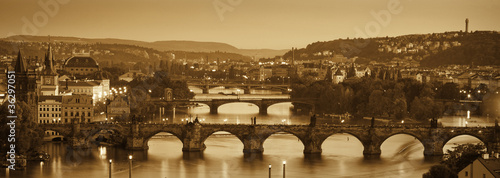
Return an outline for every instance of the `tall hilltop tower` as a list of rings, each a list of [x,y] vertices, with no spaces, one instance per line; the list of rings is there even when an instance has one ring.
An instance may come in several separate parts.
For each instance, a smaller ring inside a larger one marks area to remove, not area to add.
[[[469,20],[470,19],[466,18],[465,23],[465,33],[468,33],[468,26]]]

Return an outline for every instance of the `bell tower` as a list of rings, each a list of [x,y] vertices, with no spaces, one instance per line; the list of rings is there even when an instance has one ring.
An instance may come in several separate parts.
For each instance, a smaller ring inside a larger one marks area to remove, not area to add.
[[[45,56],[45,58],[44,63],[45,67],[40,76],[41,82],[41,95],[58,95],[59,91],[58,76],[54,68],[54,64],[55,62],[54,58],[50,44],[49,44],[47,52]]]

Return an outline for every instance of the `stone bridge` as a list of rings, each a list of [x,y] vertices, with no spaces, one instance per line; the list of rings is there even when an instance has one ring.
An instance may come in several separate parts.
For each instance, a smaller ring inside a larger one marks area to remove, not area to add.
[[[263,115],[267,114],[268,107],[274,104],[286,102],[291,102],[308,104],[312,106],[313,114],[314,112],[314,107],[315,109],[314,100],[312,99],[301,99],[279,98],[260,99],[246,98],[239,98],[237,99],[201,99],[181,100],[177,100],[167,102],[169,103],[200,103],[208,105],[210,109],[210,113],[213,114],[217,114],[218,112],[218,108],[222,105],[229,103],[241,102],[254,104],[255,105],[259,107],[259,114]],[[154,102],[162,103],[167,101],[158,100]]]
[[[421,142],[424,148],[424,155],[428,156],[443,155],[443,146],[451,139],[457,136],[464,135],[469,135],[479,139],[483,142],[489,151],[500,152],[500,146],[499,134],[500,130],[498,127],[443,127],[437,128],[401,126],[403,127],[379,127],[339,125],[320,125],[316,126],[302,125],[268,125],[202,124],[195,124],[45,124],[41,125],[44,130],[52,130],[58,132],[65,137],[69,145],[73,147],[89,147],[95,139],[97,134],[102,130],[110,131],[114,137],[115,142],[122,144],[128,149],[137,150],[141,150],[148,149],[148,143],[149,139],[158,133],[163,132],[169,133],[177,137],[183,144],[182,152],[197,152],[202,151],[206,148],[204,143],[207,138],[216,132],[223,131],[228,132],[235,136],[241,141],[244,146],[243,153],[262,153],[264,150],[263,145],[266,139],[272,135],[278,133],[287,133],[292,134],[298,138],[304,146],[304,154],[318,154],[322,152],[321,144],[330,136],[339,133],[347,133],[357,138],[362,144],[364,148],[363,155],[380,155],[381,151],[380,147],[385,140],[394,135],[401,134],[411,135]]]
[[[223,86],[227,88],[231,87],[232,88],[239,88],[243,89],[245,95],[246,94],[250,94],[250,90],[253,88],[258,88],[275,89],[279,89],[284,92],[288,92],[289,87],[291,86],[283,84],[282,85],[276,84],[202,84],[190,83],[187,85],[192,86],[194,86],[202,89],[202,93],[205,94],[209,94],[209,91],[211,88]]]

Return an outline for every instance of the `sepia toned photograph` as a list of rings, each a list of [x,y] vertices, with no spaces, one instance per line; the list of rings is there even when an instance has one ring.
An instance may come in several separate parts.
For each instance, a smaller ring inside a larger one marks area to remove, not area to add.
[[[500,178],[500,1],[492,0],[287,0],[1,0],[0,9],[0,177],[11,178],[328,178],[366,178]]]

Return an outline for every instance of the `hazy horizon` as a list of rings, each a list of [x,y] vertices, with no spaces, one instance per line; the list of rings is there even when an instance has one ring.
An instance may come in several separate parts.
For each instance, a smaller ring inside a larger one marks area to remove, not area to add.
[[[0,1],[0,38],[15,35],[57,36],[87,38],[110,38],[151,42],[158,41],[189,41],[226,43],[241,49],[289,49],[293,47],[303,48],[308,44],[318,41],[326,41],[342,38],[395,36],[411,34],[423,34],[465,30],[465,19],[469,18],[469,31],[484,30],[500,31],[500,26],[496,18],[500,16],[500,1],[488,0],[471,1],[463,0],[454,1],[448,0],[435,2],[430,0],[415,1],[407,0],[391,0],[377,1],[361,0],[353,1],[343,0],[331,1],[327,0],[309,1],[270,1],[256,0],[252,1],[236,0],[231,1],[221,0],[202,1],[198,0],[169,0],[165,1],[155,0],[136,1],[130,0],[90,0],[86,1],[64,0],[42,0],[29,2],[10,0]]]

